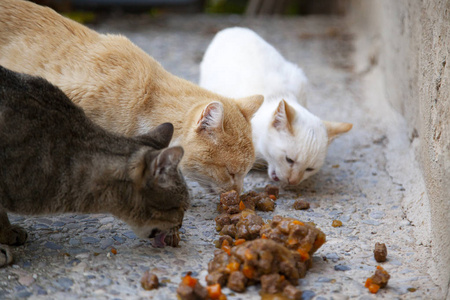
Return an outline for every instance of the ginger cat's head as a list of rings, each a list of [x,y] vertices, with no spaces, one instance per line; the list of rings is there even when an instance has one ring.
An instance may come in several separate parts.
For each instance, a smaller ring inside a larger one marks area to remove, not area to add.
[[[266,122],[266,128],[263,129],[255,128],[255,130],[266,130],[265,134],[260,132],[260,138],[257,146],[258,152],[262,154],[262,158],[268,163],[268,174],[270,178],[276,181],[280,181],[289,185],[296,185],[311,176],[317,173],[324,163],[328,147],[332,140],[339,135],[349,131],[353,125],[349,123],[330,122],[321,120],[300,105],[290,105],[284,100],[275,103],[277,107],[266,107],[271,110],[266,116],[270,118],[270,122]]]
[[[236,100],[226,99],[220,102],[213,101],[201,108],[195,117],[183,144],[186,149],[185,157],[183,158],[181,167],[184,175],[216,193],[219,193],[233,189],[239,192],[242,190],[244,178],[253,165],[255,158],[254,146],[252,141],[251,118],[261,105],[263,101],[263,96],[258,95]]]

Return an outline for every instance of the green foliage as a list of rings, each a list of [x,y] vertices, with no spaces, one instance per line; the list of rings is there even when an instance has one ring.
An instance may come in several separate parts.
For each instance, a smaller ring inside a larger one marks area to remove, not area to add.
[[[63,15],[79,23],[83,24],[90,23],[94,21],[96,16],[95,15],[93,12],[85,11],[70,11],[72,12],[63,13]]]
[[[243,14],[245,11],[248,1],[244,0],[207,0],[206,3],[205,12],[208,13],[213,13],[234,14]]]

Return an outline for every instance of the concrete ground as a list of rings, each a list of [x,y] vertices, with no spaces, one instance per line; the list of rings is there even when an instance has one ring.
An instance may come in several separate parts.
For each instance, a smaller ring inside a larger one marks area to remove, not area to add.
[[[353,70],[354,40],[344,20],[336,18],[245,19],[237,16],[179,16],[152,18],[146,16],[114,17],[92,26],[97,31],[123,34],[159,61],[169,71],[194,82],[198,82],[199,66],[203,53],[217,30],[236,25],[250,27],[259,33],[288,59],[303,67],[312,85],[308,108],[323,119],[354,123],[352,131],[334,141],[330,147],[325,165],[317,175],[295,188],[283,189],[274,212],[259,214],[268,219],[277,214],[314,222],[327,236],[327,242],[318,250],[313,259],[313,266],[299,284],[304,299],[442,299],[441,290],[433,284],[427,272],[430,248],[425,244],[418,244],[415,238],[417,231],[423,232],[417,220],[407,220],[402,206],[425,191],[412,157],[409,137],[403,120],[380,100],[374,97],[377,87],[370,84],[370,79],[377,76],[369,69],[356,74]],[[73,299],[78,298],[113,299],[176,299],[176,287],[187,270],[203,279],[214,250],[213,242],[217,237],[214,219],[219,196],[208,194],[194,183],[190,183],[193,197],[192,204],[185,217],[179,248],[154,249],[149,242],[137,239],[126,224],[108,215],[75,215],[28,217],[12,216],[12,221],[28,229],[30,237],[26,245],[14,248],[15,264],[0,270],[0,299],[32,298],[37,299]],[[391,275],[388,287],[372,296],[364,286],[365,279],[373,274],[377,264],[372,253],[376,241],[386,243],[388,250],[388,261],[381,264]],[[140,278],[147,269],[155,272],[164,284],[156,291],[144,291],[140,285]],[[265,173],[252,171],[245,180],[245,190],[262,188],[269,182]],[[250,287],[244,295],[224,290],[229,299],[259,299],[258,287]],[[311,208],[305,211],[295,211],[291,205],[297,197],[311,202]],[[343,226],[335,228],[330,225],[334,219],[342,220]],[[114,248],[117,254],[110,252]]]

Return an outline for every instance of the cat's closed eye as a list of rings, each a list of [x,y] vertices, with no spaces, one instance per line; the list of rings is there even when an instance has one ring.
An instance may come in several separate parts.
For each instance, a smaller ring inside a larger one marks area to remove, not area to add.
[[[307,173],[308,172],[310,172],[314,171],[314,168],[306,168]]]
[[[289,164],[293,165],[291,164],[294,164],[294,160],[293,160],[287,156],[286,155],[286,160]]]

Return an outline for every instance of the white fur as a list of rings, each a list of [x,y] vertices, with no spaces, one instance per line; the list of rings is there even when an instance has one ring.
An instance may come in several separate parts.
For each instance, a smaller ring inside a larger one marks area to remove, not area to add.
[[[322,121],[303,107],[306,103],[306,90],[307,80],[303,71],[296,65],[285,60],[278,51],[250,29],[235,27],[219,31],[207,49],[200,67],[200,86],[226,96],[238,98],[254,94],[262,94],[265,98],[264,102],[252,119],[253,137],[257,158],[263,160],[268,163],[268,174],[272,179],[295,185],[314,174],[320,169],[324,162],[329,142],[326,129]],[[273,123],[275,116],[280,121],[287,121],[286,114],[274,115],[282,99],[295,111],[295,116],[291,122],[292,130],[284,126],[275,127]],[[289,163],[287,159],[292,159],[294,163]]]

